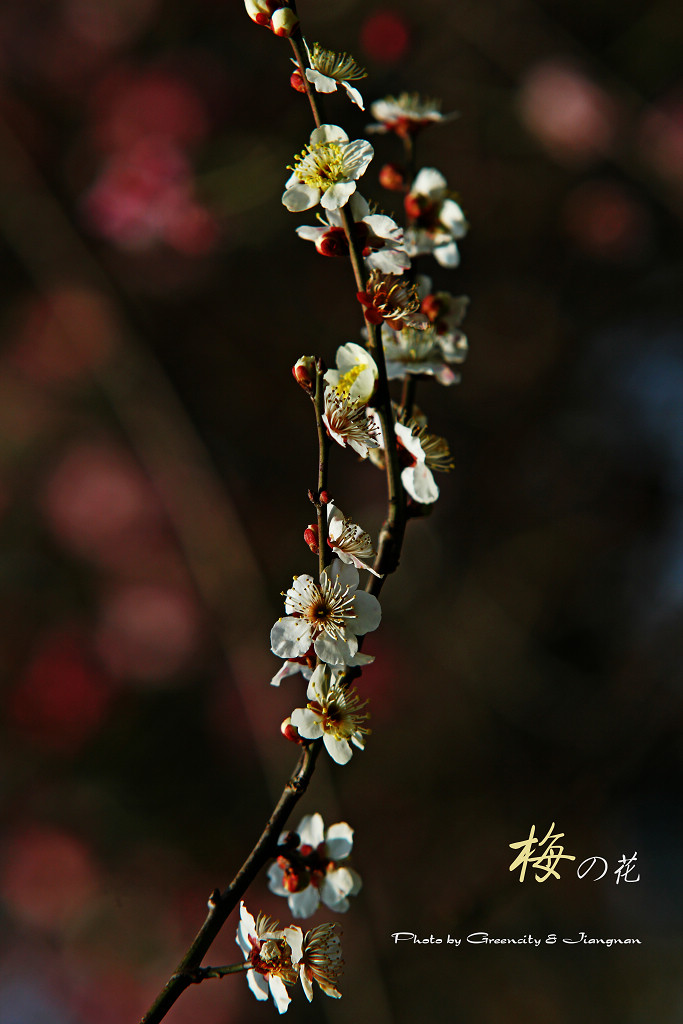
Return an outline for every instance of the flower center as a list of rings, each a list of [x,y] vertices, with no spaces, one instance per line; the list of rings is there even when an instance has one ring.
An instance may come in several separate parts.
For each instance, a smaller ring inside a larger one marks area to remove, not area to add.
[[[293,170],[301,182],[311,187],[316,188],[324,192],[337,182],[344,178],[344,150],[338,142],[331,141],[306,147],[302,154],[295,156]]]
[[[349,394],[352,386],[366,367],[366,364],[358,364],[344,374],[340,376],[336,386],[339,391],[344,393]]]
[[[319,43],[314,43],[311,55],[311,66],[320,73],[337,81],[355,80],[367,77],[367,72],[356,63],[355,59],[345,53],[338,53],[322,48]]]

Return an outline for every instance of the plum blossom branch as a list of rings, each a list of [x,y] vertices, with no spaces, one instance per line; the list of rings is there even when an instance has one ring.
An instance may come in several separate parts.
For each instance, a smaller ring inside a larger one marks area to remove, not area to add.
[[[281,830],[308,785],[323,745],[333,760],[345,765],[369,735],[367,701],[349,684],[373,658],[360,650],[364,636],[378,627],[382,614],[376,595],[399,562],[410,507],[426,507],[440,494],[431,472],[452,467],[448,443],[427,431],[425,418],[413,411],[417,376],[432,376],[443,384],[454,383],[458,376],[444,364],[463,359],[464,335],[454,331],[440,339],[438,322],[444,294],[430,295],[427,313],[416,283],[400,276],[415,255],[432,254],[442,266],[455,266],[459,259],[456,241],[468,230],[465,218],[439,171],[427,167],[414,176],[413,134],[426,124],[444,119],[433,103],[405,94],[372,107],[382,123],[377,130],[393,130],[403,138],[413,186],[404,188],[410,240],[390,217],[372,212],[356,187],[374,154],[367,140],[351,140],[338,125],[323,123],[313,87],[331,93],[340,82],[350,98],[362,108],[362,97],[348,82],[365,75],[352,58],[315,47],[312,55],[304,40],[293,0],[245,0],[248,16],[280,37],[289,38],[297,67],[291,84],[307,93],[315,125],[306,148],[294,158],[281,202],[291,212],[302,212],[320,204],[326,212],[327,227],[300,229],[322,255],[348,254],[366,326],[365,348],[351,342],[337,351],[337,370],[325,371],[321,359],[300,357],[293,373],[314,403],[318,446],[317,491],[308,491],[317,511],[316,526],[305,530],[305,540],[318,557],[318,575],[296,575],[285,596],[285,614],[271,627],[271,651],[286,661],[271,683],[301,672],[307,682],[306,707],[297,707],[281,726],[284,735],[304,748],[256,845],[226,889],[212,893],[205,923],[141,1024],[158,1024],[188,985],[242,970],[256,999],[272,998],[281,1014],[291,1001],[287,991],[299,978],[310,1001],[314,980],[327,995],[338,998],[342,959],[337,925],[321,924],[305,934],[295,925],[283,928],[262,914],[255,920],[242,901],[237,939],[246,959],[243,964],[202,968],[201,963],[216,936],[260,870],[272,858],[278,858],[269,875],[272,891],[293,895],[300,889],[307,894],[291,901],[299,916],[308,916],[321,901],[342,911],[361,883],[349,867],[341,864],[350,850],[351,828],[340,822],[325,834],[319,814],[301,826],[320,839],[316,848]],[[330,503],[327,487],[330,440],[366,458],[378,451],[386,473],[388,507],[372,568],[363,559],[373,555],[370,536]],[[452,328],[456,327],[468,301],[445,296]],[[388,380],[404,379],[401,411],[395,415]],[[364,590],[359,589],[359,568],[372,575]],[[337,556],[327,564],[328,545]],[[425,342],[413,338],[424,330]]]
[[[229,885],[223,892],[215,890],[210,897],[208,903],[209,910],[204,923],[171,977],[139,1024],[159,1024],[183,992],[192,984],[202,980],[198,973],[202,960],[225,923],[252,882],[267,862],[275,856],[279,837],[289,816],[308,786],[322,745],[322,741],[316,741],[305,746],[262,833],[250,854]]]

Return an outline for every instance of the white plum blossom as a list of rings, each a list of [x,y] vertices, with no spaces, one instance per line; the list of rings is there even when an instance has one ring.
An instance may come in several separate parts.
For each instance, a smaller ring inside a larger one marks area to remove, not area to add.
[[[396,97],[390,96],[373,102],[370,109],[377,122],[367,126],[367,132],[384,133],[392,131],[401,137],[406,137],[431,124],[443,122],[457,117],[457,113],[441,114],[439,99],[421,98],[419,94],[405,92]]]
[[[454,296],[448,292],[433,290],[432,279],[425,275],[418,275],[416,280],[418,292],[421,302],[421,309],[435,328],[440,339],[447,361],[458,362],[464,361],[467,354],[467,338],[460,328],[466,314],[470,301],[467,295]]]
[[[281,201],[290,212],[300,212],[311,208],[319,202],[326,210],[338,209],[346,204],[356,189],[356,182],[366,170],[373,156],[373,147],[365,140],[350,141],[343,129],[334,125],[324,124],[311,133],[309,144],[300,155],[295,156],[291,174]]]
[[[345,764],[351,759],[353,752],[351,744],[364,750],[364,736],[370,732],[365,723],[369,717],[365,709],[367,702],[361,701],[355,689],[341,685],[341,674],[325,665],[320,664],[312,674],[307,691],[308,702],[306,708],[296,708],[291,715],[291,723],[303,739],[313,740],[322,738],[327,751],[336,764]]]
[[[425,375],[432,376],[441,384],[446,386],[458,383],[461,377],[450,368],[449,362],[461,362],[466,356],[466,340],[463,352],[458,343],[449,335],[440,335],[432,323],[424,331],[405,326],[401,331],[394,331],[385,324],[382,328],[382,339],[386,362],[387,379],[403,379],[408,375]]]
[[[424,168],[419,171],[404,201],[406,211],[411,222],[406,232],[406,248],[411,257],[432,253],[440,265],[453,268],[459,264],[460,256],[456,241],[466,235],[469,226],[460,205],[449,194],[447,182],[443,175],[435,168]]]
[[[372,396],[378,376],[378,369],[374,359],[367,350],[358,344],[351,342],[338,347],[335,359],[337,368],[325,371],[324,380],[330,386],[346,393],[351,401],[367,404]]]
[[[367,77],[367,72],[357,64],[354,58],[345,53],[339,53],[323,48],[317,41],[308,53],[310,68],[306,69],[306,77],[319,93],[330,93],[336,91],[338,84],[342,85],[350,99],[363,111],[364,103],[360,92],[355,87],[351,86],[349,82]]]
[[[373,420],[368,417],[367,403],[360,400],[352,400],[348,389],[343,381],[339,386],[326,386],[324,394],[324,410],[322,418],[330,437],[343,447],[351,447],[363,459],[367,458],[370,449],[379,447],[380,443],[377,436],[377,429]]]
[[[327,505],[328,515],[328,543],[330,547],[340,560],[347,564],[352,564],[358,569],[364,568],[379,578],[381,575],[363,559],[374,558],[375,553],[370,535],[342,513],[339,509],[331,503]]]
[[[321,574],[319,584],[308,573],[295,577],[292,586],[285,594],[285,608],[287,615],[276,622],[271,631],[271,650],[278,656],[288,660],[293,660],[307,655],[312,646],[319,659],[329,665],[343,667],[366,663],[364,657],[359,655],[357,637],[375,630],[381,619],[381,608],[376,597],[358,589],[359,575],[355,566],[346,564],[335,558]]]
[[[280,930],[278,922],[262,914],[255,920],[242,901],[240,905],[240,921],[235,938],[246,959],[252,965],[246,972],[248,985],[255,997],[261,1001],[267,1000],[270,993],[280,1014],[286,1012],[290,999],[286,986],[295,985],[301,970],[292,964],[293,950],[286,934],[290,929]],[[300,964],[301,951],[295,940],[295,950]]]
[[[353,229],[361,247],[366,267],[387,273],[400,274],[411,266],[411,261],[406,251],[403,229],[389,216],[371,212],[368,202],[356,191],[348,202],[354,223]],[[348,254],[348,243],[338,209],[327,210],[323,218],[319,213],[320,226],[304,225],[297,228],[296,233],[305,240],[313,241],[319,253],[326,256],[339,256]]]
[[[364,308],[364,316],[367,322],[375,325],[385,322],[398,331],[406,325],[419,329],[425,329],[429,322],[427,316],[420,312],[420,301],[417,291],[416,285],[393,274],[385,274],[373,268],[370,274],[364,291],[357,291],[357,297]]]
[[[339,924],[327,922],[317,926],[303,937],[300,950],[293,945],[292,964],[299,969],[301,983],[308,1001],[311,1002],[313,997],[313,982],[317,983],[324,993],[333,998],[340,998],[341,994],[337,986],[343,971],[343,963]]]
[[[296,830],[299,840],[297,848],[286,846],[289,833],[283,833],[279,840],[283,850],[267,872],[270,891],[287,898],[290,911],[296,918],[306,918],[315,913],[321,902],[333,911],[344,912],[350,907],[348,897],[359,893],[362,884],[360,876],[346,863],[353,847],[353,829],[345,822],[336,823],[325,830],[322,815],[317,813],[303,817]]]
[[[411,458],[411,464],[404,467],[401,473],[402,484],[409,495],[418,503],[430,504],[436,501],[440,492],[433,476],[432,470],[445,472],[451,470],[453,465],[448,445],[444,438],[429,434],[425,427],[411,420],[408,424],[396,423],[395,428],[397,442],[407,456]]]

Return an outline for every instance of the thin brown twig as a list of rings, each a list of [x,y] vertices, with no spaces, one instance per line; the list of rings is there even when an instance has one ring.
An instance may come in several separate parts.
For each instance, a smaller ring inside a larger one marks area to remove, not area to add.
[[[159,1024],[186,988],[203,980],[202,974],[199,970],[202,960],[231,913],[258,873],[275,852],[279,837],[291,813],[308,786],[323,742],[315,741],[305,747],[294,771],[288,780],[278,802],[254,848],[230,884],[223,892],[215,891],[208,900],[209,910],[205,921],[177,968],[148,1011],[141,1020],[140,1024]]]

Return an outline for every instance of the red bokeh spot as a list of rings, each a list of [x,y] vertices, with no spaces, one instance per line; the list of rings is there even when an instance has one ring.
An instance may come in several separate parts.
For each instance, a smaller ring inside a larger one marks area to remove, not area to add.
[[[65,285],[56,288],[46,296],[31,299],[8,352],[13,364],[34,381],[47,385],[67,383],[97,369],[107,360],[116,345],[115,326],[112,312],[107,301],[98,292],[75,286]]]
[[[48,479],[45,496],[45,509],[52,528],[61,541],[77,553],[99,560],[111,551],[142,534],[146,536],[159,520],[159,510],[155,494],[142,472],[125,453],[110,445],[84,442],[72,447]]]
[[[73,836],[53,828],[31,825],[7,838],[2,866],[0,870],[0,895],[15,916],[27,924],[62,931],[70,927],[87,912],[98,890],[98,873],[90,853],[85,844]]]
[[[61,752],[69,752],[81,746],[100,726],[106,716],[112,697],[112,692],[103,675],[88,656],[77,636],[61,632],[45,640],[29,665],[28,669],[9,699],[8,715],[18,730],[27,735],[44,747]]]
[[[651,217],[645,207],[617,182],[601,181],[585,182],[573,190],[566,199],[562,215],[565,230],[578,246],[591,256],[618,261],[629,260],[641,254],[650,244],[652,233]]]
[[[101,149],[111,152],[125,150],[149,138],[163,139],[180,147],[193,145],[203,140],[208,132],[208,117],[203,99],[193,85],[173,72],[155,69],[142,71],[119,68],[103,79],[95,95],[93,107],[93,120],[95,139]]]
[[[124,586],[116,589],[103,602],[102,621],[98,628],[95,641],[98,653],[112,675],[133,680],[146,685],[163,682],[184,668],[198,647],[201,631],[199,611],[191,593],[176,587],[147,583]]]
[[[605,155],[613,145],[621,119],[617,104],[609,93],[585,74],[580,67],[558,60],[548,60],[535,65],[527,74],[521,86],[518,102],[520,116],[526,127],[553,156],[564,162],[583,164]]]
[[[381,9],[368,17],[363,24],[360,34],[360,45],[366,56],[376,61],[386,63],[395,63],[405,56],[410,45],[410,30],[407,22],[403,17],[395,12]]]

